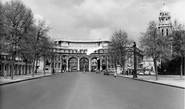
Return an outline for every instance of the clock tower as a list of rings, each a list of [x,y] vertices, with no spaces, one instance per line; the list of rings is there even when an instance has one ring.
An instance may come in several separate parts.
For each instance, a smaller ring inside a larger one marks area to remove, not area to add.
[[[160,32],[162,35],[163,36],[167,36],[172,33],[172,26],[170,12],[167,6],[166,7],[166,3],[165,0],[164,0],[163,5],[163,6],[160,11],[159,17],[159,21],[158,28]]]

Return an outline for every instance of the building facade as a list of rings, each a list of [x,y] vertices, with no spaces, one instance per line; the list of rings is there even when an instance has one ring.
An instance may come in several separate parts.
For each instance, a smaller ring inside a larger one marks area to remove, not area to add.
[[[14,75],[24,75],[30,73],[31,73],[32,69],[32,64],[28,62],[27,64],[22,58],[17,55],[15,59],[14,66]],[[10,76],[11,72],[12,63],[11,58],[11,56],[9,54],[5,53],[1,53],[0,56],[0,76],[4,76],[6,74],[8,76]]]
[[[114,57],[111,56],[107,54],[108,50],[108,44],[111,42],[107,40],[104,41],[102,40],[95,41],[91,40],[90,41],[84,40],[83,41],[77,40],[58,40],[56,41],[55,42],[55,46],[53,50],[54,54],[53,59],[48,59],[46,60],[46,64],[49,63],[46,67],[47,70],[52,70],[52,66],[53,66],[56,72],[69,71],[69,72],[78,71],[90,71],[101,70],[99,71],[111,69],[115,70],[116,68],[115,63]],[[128,69],[128,66],[133,67],[133,56],[132,56],[126,61],[125,68]],[[139,68],[139,63],[142,62],[142,56],[139,55],[137,59],[138,66]],[[91,54],[87,55],[90,50],[91,52]],[[116,64],[120,64],[118,63],[116,63]],[[41,67],[40,67],[41,69],[43,68]],[[133,50],[132,48],[132,50],[131,53]]]
[[[109,60],[106,54],[108,45],[111,42],[107,41],[89,41],[71,40],[59,40],[55,41],[55,47],[53,50],[54,54],[55,52],[54,58],[54,62],[51,61],[53,60],[45,60],[52,64],[50,64],[50,69],[53,63],[55,71],[93,71],[97,69],[102,70],[106,69],[111,67],[111,63],[109,63]],[[89,50],[94,51],[89,55],[87,55],[87,51]],[[95,50],[97,49],[95,48],[101,48],[99,49]]]

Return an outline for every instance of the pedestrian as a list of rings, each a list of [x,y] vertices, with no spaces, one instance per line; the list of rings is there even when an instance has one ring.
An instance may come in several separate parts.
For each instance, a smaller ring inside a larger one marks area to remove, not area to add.
[[[52,73],[55,74],[55,70],[54,67]]]
[[[165,68],[164,73],[166,76],[167,74],[166,69]]]
[[[4,78],[7,78],[7,71],[4,71]]]
[[[117,72],[114,72],[114,77],[118,76],[117,75]]]
[[[126,75],[128,75],[128,70],[126,70]]]

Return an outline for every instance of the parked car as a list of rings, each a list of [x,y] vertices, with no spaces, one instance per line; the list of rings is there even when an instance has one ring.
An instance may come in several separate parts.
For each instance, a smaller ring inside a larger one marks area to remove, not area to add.
[[[144,72],[138,71],[137,74],[140,75],[144,75]]]
[[[100,74],[100,71],[97,69],[95,70],[96,74]]]
[[[108,70],[104,70],[103,73],[104,71],[104,75],[109,75],[109,74]]]
[[[115,71],[116,73],[115,69],[111,68],[108,69],[103,71],[105,76],[106,75],[114,74]]]

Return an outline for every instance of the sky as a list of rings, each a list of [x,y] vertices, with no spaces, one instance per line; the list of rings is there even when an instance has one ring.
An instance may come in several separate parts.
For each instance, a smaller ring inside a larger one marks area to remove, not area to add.
[[[137,42],[139,41],[140,35],[141,32],[145,32],[148,26],[148,23],[153,20],[158,21],[160,10],[162,8],[164,0],[22,0],[24,4],[32,10],[35,18],[40,18],[44,19],[51,28],[49,35],[52,39],[57,40],[63,39],[72,40],[109,40],[111,35],[115,32],[121,30],[127,32],[129,38]],[[166,0],[166,5],[169,9],[171,16],[171,20],[172,22],[176,19],[183,24],[185,21],[185,0]],[[2,0],[4,3],[9,0]]]

